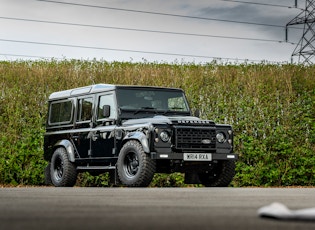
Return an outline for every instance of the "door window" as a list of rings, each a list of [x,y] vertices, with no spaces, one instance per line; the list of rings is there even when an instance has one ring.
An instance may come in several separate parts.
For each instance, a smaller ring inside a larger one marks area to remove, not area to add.
[[[116,111],[116,106],[113,93],[108,95],[103,95],[99,97],[99,102],[97,110],[98,120],[107,118],[108,119],[115,119],[116,117],[117,109]],[[104,105],[109,105],[110,107],[110,116],[108,117],[104,117],[103,114],[103,109]]]

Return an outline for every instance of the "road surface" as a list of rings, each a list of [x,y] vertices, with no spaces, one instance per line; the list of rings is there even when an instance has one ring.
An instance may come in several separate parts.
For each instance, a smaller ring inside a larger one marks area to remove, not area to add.
[[[89,230],[100,229],[146,229],[150,230],[159,229],[193,229],[197,230],[206,229],[250,229],[259,230],[286,229],[284,230],[297,229],[301,230],[310,229],[315,229],[315,221],[282,221],[258,217],[257,210],[261,207],[276,201],[284,204],[293,209],[311,208],[315,206],[315,188],[80,188],[76,187],[70,188],[38,187],[34,188],[0,188],[0,230],[30,229],[35,230],[52,229],[56,230],[69,229],[85,229]]]

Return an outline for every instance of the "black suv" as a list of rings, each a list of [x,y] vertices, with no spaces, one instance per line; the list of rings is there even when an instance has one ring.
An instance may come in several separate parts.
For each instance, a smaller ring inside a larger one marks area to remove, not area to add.
[[[181,89],[170,88],[100,84],[52,93],[49,98],[48,112],[44,142],[44,157],[49,163],[45,171],[46,182],[58,186],[75,186],[78,172],[88,171],[93,175],[108,172],[113,183],[129,186],[143,187],[149,185],[155,173],[165,173],[180,172],[185,173],[185,184],[203,184],[207,186],[228,186],[235,173],[235,161],[238,157],[233,151],[233,133],[231,125],[220,125],[208,120],[202,120],[192,115],[184,93]]]

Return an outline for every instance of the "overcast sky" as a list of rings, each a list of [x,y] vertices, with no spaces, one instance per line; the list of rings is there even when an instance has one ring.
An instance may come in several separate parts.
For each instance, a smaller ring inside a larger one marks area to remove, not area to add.
[[[280,62],[290,62],[291,55],[296,45],[279,41],[285,41],[285,25],[302,11],[298,9],[266,5],[268,4],[294,6],[294,0],[246,0],[256,4],[217,0],[88,0],[68,0],[48,1],[26,0],[0,0],[0,60],[6,60],[44,58],[97,60],[116,61],[130,61],[137,62],[145,60],[149,62],[192,62],[199,63],[210,62],[216,57],[231,61],[249,59],[250,61],[261,60]],[[301,38],[303,30],[289,28],[289,41],[295,43]],[[271,26],[253,25],[249,23],[275,25],[280,27]],[[299,7],[305,7],[305,1],[299,1]],[[201,18],[208,18],[217,20],[206,20]],[[226,21],[246,22],[236,23]]]

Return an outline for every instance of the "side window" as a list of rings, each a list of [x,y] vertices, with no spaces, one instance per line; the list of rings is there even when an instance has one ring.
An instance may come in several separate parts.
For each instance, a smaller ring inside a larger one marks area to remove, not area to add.
[[[115,119],[116,117],[116,111],[117,113],[114,97],[114,95],[112,94],[108,95],[103,95],[99,97],[99,101],[97,111],[97,120],[106,118],[104,117],[103,116],[103,106],[105,105],[109,105],[110,107],[110,116],[107,118],[111,119]]]
[[[63,124],[67,124],[71,123],[73,114],[73,102],[70,100],[66,100],[68,101],[63,101],[53,102],[50,104],[49,123],[52,124],[58,124],[56,123]]]
[[[78,100],[78,106],[79,110],[78,115],[78,121],[91,121],[92,117],[93,97],[89,97],[87,98],[82,98]]]

